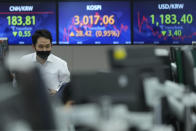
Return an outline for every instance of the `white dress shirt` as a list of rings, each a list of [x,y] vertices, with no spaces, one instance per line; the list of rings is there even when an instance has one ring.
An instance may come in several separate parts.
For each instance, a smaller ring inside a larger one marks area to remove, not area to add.
[[[58,91],[62,84],[66,83],[70,81],[70,73],[67,66],[67,62],[56,56],[52,54],[49,55],[45,63],[44,64],[40,64],[36,59],[36,53],[33,53],[26,55],[21,58],[21,60],[24,60],[34,62],[40,65],[41,69],[41,73],[43,78],[45,81],[47,87],[54,90]]]

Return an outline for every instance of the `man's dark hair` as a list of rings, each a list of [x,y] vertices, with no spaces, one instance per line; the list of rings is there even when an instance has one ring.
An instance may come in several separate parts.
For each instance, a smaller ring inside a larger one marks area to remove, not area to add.
[[[33,45],[36,45],[38,38],[43,37],[49,39],[50,39],[51,43],[52,41],[52,37],[51,33],[47,30],[45,29],[41,29],[43,30],[36,30],[32,37],[32,41]]]

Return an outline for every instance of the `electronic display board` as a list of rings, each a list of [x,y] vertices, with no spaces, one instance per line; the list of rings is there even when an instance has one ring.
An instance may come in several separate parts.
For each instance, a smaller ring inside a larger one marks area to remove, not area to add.
[[[78,44],[82,45],[89,44],[95,45],[96,44],[131,44],[131,5],[130,1],[77,1],[71,2],[65,1],[63,2],[59,2],[59,44]]]
[[[38,29],[46,29],[50,31],[52,35],[53,39],[53,44],[57,43],[56,42],[56,3],[54,2],[24,2],[18,2],[16,3],[1,3],[0,6],[0,37],[8,37],[8,43],[11,45],[28,44],[32,44],[32,40],[31,37],[34,32]]]
[[[134,32],[133,39],[133,44],[172,44],[170,45],[179,44],[177,45],[184,44],[191,44],[196,43],[196,9],[195,7],[196,1],[182,0],[168,0],[164,1],[158,0],[151,1],[153,0],[149,1],[135,1],[134,4],[134,22],[133,28]]]

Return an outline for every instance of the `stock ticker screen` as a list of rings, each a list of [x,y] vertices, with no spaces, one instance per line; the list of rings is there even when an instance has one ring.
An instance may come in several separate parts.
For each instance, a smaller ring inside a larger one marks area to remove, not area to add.
[[[196,1],[181,0],[175,1],[169,0],[171,1],[164,1],[156,0],[154,1],[135,1],[134,4],[134,34],[133,43],[136,44],[187,44],[191,44],[196,43],[196,9],[195,7]]]
[[[131,5],[130,1],[82,1],[80,2],[59,2],[59,44],[81,44],[79,45],[91,44],[95,45],[96,44],[131,44]]]
[[[11,45],[28,44],[32,44],[32,40],[31,38],[33,33],[38,29],[47,29],[51,32],[53,39],[53,44],[56,44],[56,6],[55,2],[40,2],[32,3],[34,2],[23,3],[17,2],[19,3],[1,3],[0,6],[0,37],[8,37],[8,43]]]

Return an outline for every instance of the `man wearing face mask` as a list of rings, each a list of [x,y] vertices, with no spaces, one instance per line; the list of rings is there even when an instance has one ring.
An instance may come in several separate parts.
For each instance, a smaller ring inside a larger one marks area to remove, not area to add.
[[[33,34],[32,38],[33,48],[35,51],[34,53],[26,55],[21,58],[23,60],[27,60],[33,62],[34,62],[40,65],[43,72],[43,77],[46,81],[46,83],[49,89],[50,93],[51,94],[55,94],[63,84],[68,83],[70,80],[70,73],[68,69],[66,61],[65,61],[51,53],[52,45],[52,38],[51,33],[47,30],[38,30]]]

